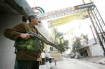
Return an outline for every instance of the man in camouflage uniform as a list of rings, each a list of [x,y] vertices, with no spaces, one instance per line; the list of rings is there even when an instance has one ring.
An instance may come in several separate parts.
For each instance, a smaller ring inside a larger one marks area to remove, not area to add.
[[[12,27],[5,29],[4,34],[4,36],[14,41],[15,41],[14,47],[15,46],[17,50],[16,55],[16,60],[18,64],[18,69],[39,69],[39,65],[41,60],[41,49],[36,50],[35,47],[35,46],[39,47],[41,45],[38,45],[37,42],[40,44],[38,39],[35,45],[34,39],[35,40],[36,39],[31,38],[31,34],[28,34],[29,30],[30,27],[31,31],[32,31],[37,34],[40,34],[36,28],[35,29],[35,25],[38,25],[38,20],[36,16],[37,15],[31,15],[28,17],[29,23],[23,22],[20,23]]]

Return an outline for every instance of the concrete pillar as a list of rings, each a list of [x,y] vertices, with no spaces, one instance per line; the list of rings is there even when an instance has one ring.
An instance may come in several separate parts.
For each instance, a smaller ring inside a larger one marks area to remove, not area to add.
[[[46,69],[47,68],[46,65],[46,58],[42,58],[42,60],[41,69]]]
[[[48,48],[49,50],[48,46],[50,45],[46,45],[45,48],[45,52],[46,64],[46,69],[50,69],[49,58],[50,57],[48,51],[49,51]]]
[[[54,66],[54,62],[52,57],[49,58],[50,69],[52,69]]]
[[[4,37],[3,33],[5,28],[7,28],[13,26],[22,21],[22,15],[0,15],[0,69],[14,69],[15,57],[14,50],[16,49],[12,46],[14,45],[14,41],[8,39]]]

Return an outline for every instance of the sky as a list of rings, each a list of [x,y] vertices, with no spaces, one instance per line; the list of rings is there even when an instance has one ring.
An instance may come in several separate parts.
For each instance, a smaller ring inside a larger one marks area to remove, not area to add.
[[[26,0],[29,4],[31,7],[39,6],[39,7],[43,8],[45,12],[47,12],[59,9],[70,7],[77,5],[83,4],[83,1],[81,0]],[[103,13],[104,15],[105,11],[102,9],[105,8],[104,3],[105,3],[104,0],[92,0],[92,3],[93,1],[98,8],[102,15]],[[89,3],[91,1],[89,0],[84,0],[85,3]],[[105,16],[104,17],[103,15],[101,16],[105,18]]]
[[[56,10],[65,8],[69,7],[73,7],[74,6],[83,4],[83,1],[81,0],[26,0],[29,4],[31,7],[39,6],[39,7],[43,8],[45,12],[53,11]],[[87,24],[89,23],[89,20],[84,20],[86,21],[73,21],[64,25],[62,25],[58,27],[59,29],[58,30],[64,33],[66,33],[70,28],[71,27],[72,29],[74,23],[75,28],[77,26],[78,26],[79,23],[85,23],[83,22],[87,23],[83,25],[85,26],[86,24],[86,26],[91,24]],[[104,13],[105,15],[105,10],[102,9],[105,8],[104,3],[105,3],[104,0],[92,0],[97,7],[99,11],[103,18],[104,20],[105,16]],[[45,21],[42,21],[45,27],[48,31],[49,32],[51,32],[51,28],[48,28],[48,25],[47,20],[43,20]],[[87,32],[91,34],[90,39],[93,37],[91,31],[90,32],[89,28],[84,28],[86,29],[82,29],[82,31]],[[77,32],[74,34],[81,35],[79,33],[81,32],[78,30],[74,31]],[[86,2],[84,3],[88,3],[91,1],[89,0],[83,0]],[[68,35],[67,38],[69,37]]]
[[[76,3],[77,0],[71,0],[73,1],[69,0],[27,0],[28,4],[29,3],[31,7],[35,6],[39,6],[43,8],[45,11],[46,12],[55,10],[64,8],[69,7],[80,4],[82,4],[82,0],[78,0],[78,3],[77,1]]]
[[[83,0],[26,0],[29,4],[31,7],[38,6],[42,7],[46,12],[58,9],[66,8],[67,7],[71,7],[77,5],[83,4]],[[94,2],[97,4],[104,4],[104,0],[92,0],[93,3]],[[91,0],[84,0],[85,3],[89,3]]]

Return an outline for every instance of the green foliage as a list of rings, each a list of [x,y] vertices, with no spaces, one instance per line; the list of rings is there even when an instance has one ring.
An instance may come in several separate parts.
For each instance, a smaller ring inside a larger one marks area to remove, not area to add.
[[[55,38],[57,38],[63,35],[63,33],[57,31],[59,30],[55,29],[54,28],[55,34]]]
[[[81,46],[80,42],[80,38],[79,37],[75,37],[72,39],[76,39],[75,40],[72,45],[73,47],[73,49],[74,51],[80,48]]]
[[[53,30],[55,31],[55,38],[59,38],[60,42],[61,43],[57,43],[58,47],[62,50],[60,51],[59,52],[61,53],[65,51],[69,48],[68,45],[69,44],[68,40],[64,40],[63,35],[64,34],[60,32],[59,33],[57,29]],[[60,40],[63,39],[63,42]],[[57,42],[57,41],[56,40],[56,42]]]
[[[84,40],[85,38],[87,42],[88,40],[88,35],[84,35],[82,34],[80,35],[84,37]]]
[[[53,47],[50,47],[50,50],[53,51]]]
[[[74,52],[75,51],[79,49],[80,47],[81,49],[81,45],[80,40],[82,39],[86,39],[87,43],[88,41],[88,36],[86,35],[81,34],[81,36],[79,37],[74,37],[73,39],[74,41],[72,45],[73,47]]]
[[[68,44],[69,44],[68,40],[64,40],[64,43],[62,43],[58,44],[58,47],[63,50],[60,51],[61,53],[67,50],[68,48],[69,50]]]

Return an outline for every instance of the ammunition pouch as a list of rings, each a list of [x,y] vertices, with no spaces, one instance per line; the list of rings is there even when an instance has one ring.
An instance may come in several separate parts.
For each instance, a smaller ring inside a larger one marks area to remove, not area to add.
[[[34,38],[31,38],[27,40],[21,39],[23,38],[18,38],[15,42],[14,47],[17,49],[28,50],[32,51],[35,50],[34,47]],[[44,46],[44,42],[39,40],[40,51],[43,52]]]
[[[34,50],[33,44],[34,40],[35,39],[31,38],[27,40],[21,39],[23,38],[19,38],[15,41],[15,45],[14,45],[16,49],[20,49],[29,50]]]

